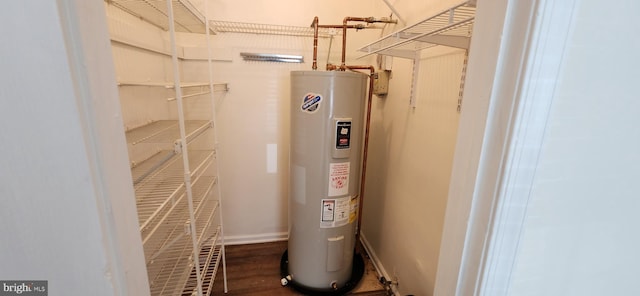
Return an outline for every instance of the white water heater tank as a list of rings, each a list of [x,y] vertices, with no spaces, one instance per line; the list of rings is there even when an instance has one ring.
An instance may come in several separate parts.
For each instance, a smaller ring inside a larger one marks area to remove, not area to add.
[[[367,75],[355,72],[331,71],[292,71],[291,76],[291,126],[289,207],[290,217],[290,233],[288,245],[288,271],[297,285],[315,289],[339,289],[351,278],[355,243],[355,228],[357,223],[360,180],[360,170]]]

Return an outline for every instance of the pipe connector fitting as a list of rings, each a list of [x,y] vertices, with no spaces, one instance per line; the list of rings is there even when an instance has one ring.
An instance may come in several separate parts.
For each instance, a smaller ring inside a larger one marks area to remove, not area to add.
[[[292,280],[292,276],[291,275],[287,275],[286,277],[281,278],[281,280],[280,281],[282,286],[284,286],[288,285],[288,283]]]
[[[336,281],[333,281],[330,285],[333,290],[338,290],[338,286]]]
[[[375,18],[374,22],[385,23],[390,23],[397,24],[398,22],[398,20],[396,19],[392,19],[389,17],[381,17],[376,19]]]

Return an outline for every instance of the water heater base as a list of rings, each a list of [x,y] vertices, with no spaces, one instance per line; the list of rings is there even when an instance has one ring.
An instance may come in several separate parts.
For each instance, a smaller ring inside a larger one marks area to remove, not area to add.
[[[346,282],[344,286],[337,289],[330,289],[332,288],[322,289],[309,287],[296,283],[295,279],[288,282],[288,286],[290,286],[299,292],[305,295],[316,296],[332,296],[345,295],[355,288],[355,287],[363,277],[364,271],[364,261],[360,253],[356,253],[354,251],[352,272],[350,280]],[[288,268],[288,250],[285,250],[281,258],[280,267],[281,277],[285,278],[289,275]]]

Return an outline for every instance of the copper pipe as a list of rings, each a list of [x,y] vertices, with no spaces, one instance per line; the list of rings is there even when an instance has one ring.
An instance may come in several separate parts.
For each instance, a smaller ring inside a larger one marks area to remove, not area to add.
[[[369,82],[369,86],[367,102],[367,108],[365,128],[365,132],[363,152],[363,161],[361,170],[360,195],[360,199],[359,203],[357,224],[356,235],[356,241],[358,241],[360,236],[362,215],[364,196],[365,183],[366,173],[366,169],[368,154],[369,137],[371,117],[371,110],[373,93],[374,81],[375,68],[372,66],[345,66],[346,68],[351,70],[362,69],[370,69]]]
[[[313,21],[314,33],[314,40],[313,59],[312,70],[317,70],[317,57],[318,37],[318,24],[319,20],[317,16],[315,16]]]
[[[346,56],[346,45],[347,25],[347,21],[348,17],[343,20],[343,36],[342,43],[341,62],[341,67],[343,67],[345,66]]]
[[[347,65],[343,68],[351,70],[356,70],[360,69],[365,70],[370,70],[371,74],[373,74],[375,73],[375,69],[373,66],[369,65]]]
[[[343,31],[342,50],[341,69],[345,69],[346,54],[347,22],[352,21],[357,21],[370,23],[375,21],[375,18],[371,17],[366,18],[360,17],[345,17],[343,20]]]
[[[355,25],[347,25],[347,28],[352,29],[365,29],[365,26],[361,24],[357,24]],[[345,26],[341,25],[318,25],[319,28],[342,28]]]
[[[340,68],[343,72],[344,70],[346,55],[346,30],[349,29],[365,29],[364,25],[360,24],[356,25],[347,25],[346,22],[347,17],[343,23],[343,25],[322,25],[318,27],[327,28],[342,28],[343,30],[342,51],[342,63]],[[335,70],[335,68],[331,69],[330,68],[329,64],[327,64],[327,70]],[[315,39],[314,42],[318,42]],[[315,51],[314,53],[314,58],[315,56]]]
[[[315,70],[317,69],[317,55],[318,33],[318,28],[342,28],[343,32],[342,48],[341,63],[340,70],[345,71],[343,70],[347,69],[345,62],[346,62],[346,41],[347,29],[355,29],[357,30],[366,28],[363,24],[351,25],[346,24],[350,21],[354,21],[370,23],[397,23],[397,20],[392,20],[387,18],[383,18],[377,19],[373,17],[344,17],[342,25],[319,25],[318,17],[316,16],[313,21],[312,25],[311,25],[314,29],[314,41],[313,62],[312,69]]]
[[[371,110],[374,82],[373,77],[375,73],[375,66],[355,65],[351,65],[339,66],[331,64],[327,64],[327,69],[328,71],[340,69],[344,71],[345,69],[354,70],[362,70],[367,69],[370,71],[369,80],[369,86],[367,102],[367,108],[365,128],[365,134],[363,148],[363,159],[360,184],[360,199],[358,209],[358,215],[356,233],[356,241],[358,241],[360,236],[362,215],[363,208],[364,194],[367,162],[368,156],[369,136],[370,130],[371,114]]]

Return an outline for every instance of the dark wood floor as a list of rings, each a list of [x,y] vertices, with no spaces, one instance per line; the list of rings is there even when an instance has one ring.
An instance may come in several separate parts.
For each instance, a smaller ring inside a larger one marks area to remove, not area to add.
[[[303,295],[288,287],[282,287],[280,283],[280,261],[282,254],[287,249],[287,241],[277,242],[255,244],[227,246],[226,251],[227,272],[228,284],[228,295],[254,295],[258,296],[291,295]],[[366,262],[365,273],[363,279],[351,295],[368,296],[383,296],[388,294],[384,291],[384,287],[377,282],[377,276],[369,260],[365,258]],[[222,269],[220,268],[216,276],[213,291],[213,295],[224,295],[223,288],[223,278]]]

